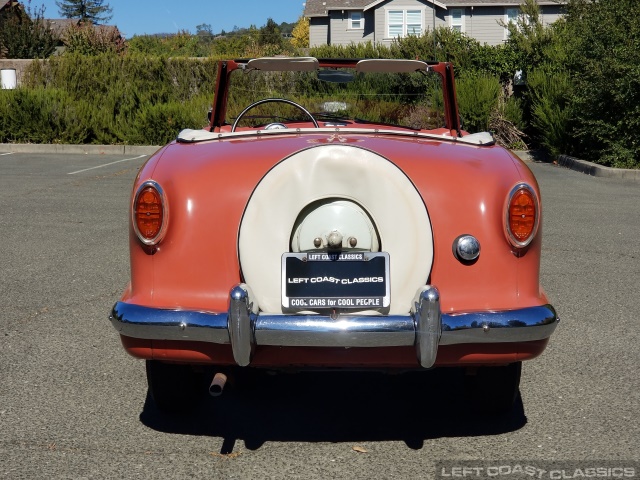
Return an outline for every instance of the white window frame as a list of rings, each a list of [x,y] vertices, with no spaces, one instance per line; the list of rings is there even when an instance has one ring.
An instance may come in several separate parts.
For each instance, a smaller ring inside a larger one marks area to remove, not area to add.
[[[465,8],[453,8],[449,10],[449,27],[453,30],[455,30],[455,27],[460,27],[460,32],[465,34]],[[459,21],[454,20],[454,12],[460,12],[460,17]]]
[[[517,25],[518,19],[522,13],[520,7],[505,7],[504,20],[505,25],[504,32],[504,40],[509,40],[509,31],[507,27],[512,22]],[[515,19],[510,18],[510,12],[513,13],[514,11],[517,12]]]
[[[353,30],[364,30],[364,11],[349,11],[349,20],[348,29]],[[359,18],[354,18],[354,15],[359,15]],[[355,25],[357,21],[357,26]]]
[[[408,20],[408,16],[409,12],[419,12],[420,16],[420,31],[418,35],[422,35],[425,29],[424,24],[425,21],[424,16],[425,8],[418,8],[404,7],[396,8],[390,7],[385,9],[385,18],[386,34],[387,38],[405,38],[410,35],[416,35],[413,33],[409,33],[408,30],[409,25]],[[401,26],[401,33],[397,35],[392,35],[390,31],[391,24],[389,19],[391,12],[402,12],[402,23],[394,23],[395,26]]]

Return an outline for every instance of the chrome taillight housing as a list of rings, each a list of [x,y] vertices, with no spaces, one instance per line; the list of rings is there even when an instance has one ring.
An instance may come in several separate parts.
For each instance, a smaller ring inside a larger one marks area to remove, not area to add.
[[[144,245],[151,246],[155,246],[163,239],[168,222],[168,207],[166,198],[163,190],[157,182],[149,180],[139,186],[133,199],[132,206],[132,222],[133,228],[138,238]]]
[[[531,186],[525,183],[519,183],[510,191],[505,208],[505,231],[507,239],[512,246],[517,249],[521,249],[527,247],[534,239],[539,227],[540,217],[540,203],[535,191]]]

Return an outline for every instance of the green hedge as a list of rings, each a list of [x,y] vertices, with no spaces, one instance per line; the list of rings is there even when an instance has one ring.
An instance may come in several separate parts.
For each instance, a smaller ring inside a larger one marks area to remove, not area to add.
[[[81,144],[163,144],[173,139],[181,128],[201,128],[206,122],[206,113],[212,102],[215,83],[216,59],[168,57],[136,53],[133,47],[127,55],[108,53],[92,56],[69,54],[34,63],[26,73],[23,88],[0,95],[0,142],[70,143]],[[460,107],[468,129],[474,131],[486,129],[492,109],[496,107],[498,95],[494,88],[509,67],[502,49],[482,47],[474,40],[444,28],[420,36],[400,39],[389,47],[369,43],[339,47],[322,47],[311,49],[310,54],[317,57],[384,58],[421,58],[453,61],[461,78]],[[464,79],[465,74],[473,82],[481,82],[475,86]],[[434,34],[437,48],[434,52]]]
[[[206,124],[207,112],[212,102],[215,83],[216,61],[209,59],[156,58],[139,56],[120,56],[105,54],[93,57],[75,55],[53,58],[46,62],[34,62],[26,75],[26,85],[16,91],[0,91],[0,142],[70,143],[77,144],[163,144],[173,139],[181,128],[200,128]]]
[[[90,122],[86,121],[91,117],[92,109],[86,102],[74,102],[66,91],[57,89],[45,89],[41,87],[33,89],[23,89],[0,91],[3,100],[0,104],[0,142],[57,143],[86,143],[90,136]]]
[[[26,74],[23,88],[10,92],[2,92],[0,128],[0,142],[68,143],[77,144],[163,144],[173,139],[181,128],[199,128],[205,125],[207,111],[212,102],[215,83],[216,61],[212,59],[168,58],[139,55],[119,55],[105,53],[97,56],[67,55],[32,64]],[[472,83],[461,81],[460,99],[461,111],[471,131],[486,130],[491,109],[497,104],[498,77],[484,73],[480,74],[468,73]],[[317,56],[350,57],[399,57],[430,44],[424,39],[409,39],[390,48],[370,44],[313,49],[312,54]],[[460,48],[461,35],[448,36],[452,51]],[[466,72],[474,72],[473,67],[468,63]]]
[[[182,128],[201,128],[206,122],[206,113],[212,101],[215,82],[216,60],[158,56],[131,53],[124,55],[106,53],[94,56],[69,54],[33,64],[26,74],[24,88],[0,92],[0,142],[66,143],[79,144],[163,144],[171,141]],[[455,62],[460,110],[465,129],[472,132],[494,129],[498,139],[508,146],[519,145],[518,136],[524,127],[522,107],[516,100],[503,99],[501,84],[513,69],[513,51],[505,47],[480,46],[478,42],[448,29],[439,29],[419,37],[410,37],[393,42],[389,47],[370,43],[335,47],[326,46],[311,49],[309,54],[318,57],[379,58],[414,58],[446,60]],[[533,117],[532,127],[547,134],[535,137],[548,149],[555,151],[561,132],[558,128],[550,129],[546,123],[556,121],[549,114],[559,114],[548,91],[534,86],[531,96],[536,99],[527,118]],[[389,91],[396,91],[400,86],[390,86]],[[237,99],[243,107],[245,102]]]

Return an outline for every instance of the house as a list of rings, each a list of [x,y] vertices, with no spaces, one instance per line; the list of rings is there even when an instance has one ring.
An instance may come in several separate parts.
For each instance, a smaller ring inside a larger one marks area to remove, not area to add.
[[[13,0],[0,0],[0,23],[9,20],[13,16],[20,19],[26,19],[29,17],[24,10],[23,6],[18,2]]]
[[[7,45],[12,44],[13,41],[11,29],[7,30],[6,26],[10,24],[21,25],[30,22],[29,16],[22,5],[18,1],[10,0],[0,0],[0,59],[4,58],[8,52]]]
[[[57,54],[61,54],[66,49],[65,38],[70,29],[82,27],[83,23],[77,19],[46,19],[45,21],[55,37],[58,41],[56,49]],[[114,44],[124,43],[124,39],[116,26],[106,25],[97,25],[89,23],[85,25],[93,30],[95,39],[105,43]]]
[[[46,19],[47,24],[56,38],[60,39],[63,35],[66,30],[73,27],[78,25],[78,19]]]
[[[22,22],[27,21],[32,21],[28,13],[30,8],[25,9],[18,1],[12,0],[0,0],[0,25],[11,18],[15,18]],[[81,25],[80,19],[64,19],[44,19],[45,24],[51,31],[54,36],[58,41],[58,48],[63,48],[63,37],[67,29]],[[122,41],[124,40],[120,32],[116,26],[104,25],[92,25],[93,30],[99,38],[110,39],[114,41]]]
[[[16,7],[19,6],[19,2],[12,0],[0,0],[0,12],[4,12],[2,11],[8,12],[10,8]]]
[[[508,23],[518,17],[522,0],[306,0],[304,16],[309,18],[310,46],[331,45],[344,45],[367,42],[389,45],[395,38],[421,34],[436,27],[448,27],[461,32],[477,40],[482,44],[499,45],[507,39],[508,31],[500,22]],[[541,10],[541,19],[544,24],[551,24],[562,15],[564,1],[544,0],[537,0]]]
[[[68,19],[46,19],[47,24],[57,38],[61,38],[68,29],[82,25],[81,21],[77,19]],[[110,36],[117,37],[121,37],[121,34],[116,26],[106,25],[91,25],[91,26],[97,35],[105,37]]]

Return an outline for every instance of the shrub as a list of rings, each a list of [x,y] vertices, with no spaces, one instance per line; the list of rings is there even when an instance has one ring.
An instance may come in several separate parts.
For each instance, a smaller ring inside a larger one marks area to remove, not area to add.
[[[563,153],[568,153],[569,146],[570,106],[570,97],[572,86],[569,74],[565,72],[550,72],[544,68],[540,68],[531,72],[527,78],[531,109],[531,121],[535,136],[541,146],[554,156]]]
[[[91,123],[92,108],[86,101],[75,102],[64,90],[39,88],[31,89],[20,89],[3,92],[6,100],[0,103],[0,142],[57,143],[71,143],[76,144],[87,143],[92,140]]]
[[[15,141],[114,144],[161,144],[171,140],[181,128],[201,128],[206,122],[206,111],[211,102],[215,81],[216,62],[212,60],[174,59],[103,54],[97,56],[67,55],[32,64],[25,77],[28,87],[6,97],[8,101],[2,104],[2,109],[13,112],[2,120],[2,141]]]
[[[527,125],[524,119],[523,104],[522,100],[514,96],[511,96],[503,100],[500,110],[500,112],[506,120],[513,124],[518,130],[525,130]]]
[[[438,61],[449,61],[455,64],[459,69],[464,70],[470,66],[470,55],[474,48],[478,45],[477,41],[459,32],[444,27],[440,27],[433,31],[427,29],[421,36],[409,36],[405,38],[399,38],[393,41],[390,47],[393,58],[419,58],[423,60]]]
[[[197,35],[192,35],[187,31],[181,31],[176,34],[162,37],[153,35],[137,35],[128,41],[128,45],[129,51],[135,55],[139,55],[169,57],[206,57],[211,53],[203,44]]]
[[[97,55],[105,53],[125,54],[126,50],[126,44],[119,31],[116,27],[102,26],[95,26],[89,23],[82,23],[77,25],[71,25],[65,29],[62,35],[62,40],[65,46],[65,54]]]
[[[522,68],[519,63],[519,58],[516,52],[504,45],[492,46],[485,44],[475,46],[470,57],[470,63],[467,67],[468,70],[489,75],[499,78],[503,85],[507,85],[512,81],[516,71]]]
[[[352,43],[348,45],[325,45],[314,47],[310,49],[309,55],[319,58],[393,58],[388,47],[381,44],[374,44],[370,41],[365,43]]]
[[[185,128],[202,128],[207,122],[207,112],[212,99],[207,95],[200,95],[185,103],[173,101],[167,103],[143,106],[133,122],[129,139],[131,143],[136,143],[156,145],[162,145],[175,138],[179,131]]]
[[[489,129],[493,133],[494,137],[499,144],[511,149],[524,150],[528,148],[525,141],[526,135],[523,131],[524,127],[523,112],[521,106],[522,102],[514,96],[508,97],[503,89],[497,107],[490,115],[489,124]]]
[[[470,132],[488,131],[489,127],[489,119],[493,111],[497,108],[501,92],[501,86],[499,80],[495,77],[479,73],[472,73],[461,76],[457,81],[457,95],[459,106],[460,114],[463,120],[463,128]]]

